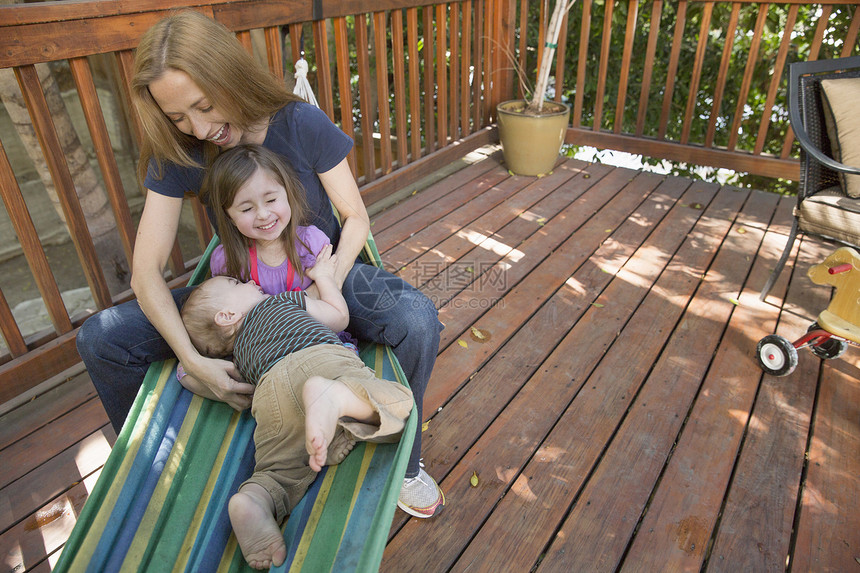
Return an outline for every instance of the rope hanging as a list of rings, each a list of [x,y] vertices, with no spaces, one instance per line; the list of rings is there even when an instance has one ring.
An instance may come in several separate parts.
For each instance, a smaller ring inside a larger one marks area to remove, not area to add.
[[[295,65],[296,71],[294,75],[296,80],[295,86],[293,90],[294,94],[299,96],[306,100],[309,103],[319,108],[319,106],[307,77],[309,67],[307,62],[302,55]]]
[[[309,69],[309,65],[304,57],[304,31],[302,31],[299,41],[300,45],[300,55],[299,59],[295,64],[295,72],[294,76],[296,80],[293,93],[304,99],[309,103],[320,108],[307,77]]]

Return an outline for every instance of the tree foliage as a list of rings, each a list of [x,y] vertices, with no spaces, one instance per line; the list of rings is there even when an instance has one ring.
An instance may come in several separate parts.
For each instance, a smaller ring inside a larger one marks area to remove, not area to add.
[[[800,4],[793,28],[787,31],[791,4],[765,4],[766,14],[747,96],[740,108],[741,117],[734,147],[739,150],[754,151],[783,36],[790,33],[790,43],[779,87],[768,117],[769,123],[762,153],[780,156],[788,129],[787,77],[789,63],[810,59],[814,36],[823,8],[817,4]],[[657,46],[653,61],[643,133],[647,137],[658,137],[680,2],[664,2],[658,23],[653,21],[654,2],[639,1],[634,41],[621,128],[621,133],[635,133],[640,95],[645,75],[648,37],[653,25],[659,25]],[[581,124],[611,131],[616,123],[616,104],[622,69],[629,2],[613,2],[611,34],[601,117],[594,118],[607,1],[597,0],[592,5],[585,70]],[[762,4],[742,3],[739,10],[737,27],[732,39],[731,56],[722,97],[717,116],[713,146],[724,148],[729,145],[757,21]],[[695,99],[696,103],[687,140],[698,144],[705,141],[717,86],[723,50],[726,44],[733,2],[715,2],[710,20],[706,49]],[[687,7],[678,61],[664,137],[675,142],[681,139],[690,87],[693,81],[700,30],[707,6],[705,2],[690,2]],[[562,101],[574,102],[583,10],[575,7],[568,21],[564,82],[560,88]],[[818,59],[840,57],[855,5],[832,6]],[[528,45],[537,46],[540,1],[530,4],[529,22],[526,29]],[[735,183],[784,190],[786,186],[764,178],[739,173]],[[677,174],[694,175],[693,167],[675,163],[673,170]],[[532,71],[536,65],[537,54],[529,51],[527,67]],[[657,158],[642,158],[653,165],[663,160]],[[796,156],[798,147],[795,143],[791,153]]]

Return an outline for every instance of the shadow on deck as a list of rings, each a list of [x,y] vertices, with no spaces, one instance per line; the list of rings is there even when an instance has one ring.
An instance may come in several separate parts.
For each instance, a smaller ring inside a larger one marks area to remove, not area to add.
[[[435,520],[415,520],[397,512],[381,570],[416,571],[726,570],[850,571],[858,568],[860,525],[855,509],[860,492],[860,351],[851,348],[841,359],[823,362],[804,349],[794,374],[780,379],[762,375],[753,357],[757,340],[774,331],[795,339],[828,303],[829,289],[812,284],[804,273],[833,249],[817,241],[803,240],[765,304],[757,295],[784,244],[793,198],[569,160],[541,179],[510,176],[496,155],[458,171],[374,217],[372,230],[386,264],[435,300],[445,325],[439,357],[425,399],[424,464],[446,491],[448,506]],[[49,570],[115,438],[86,375],[82,375],[0,418],[0,504],[3,518],[0,541],[9,570]]]

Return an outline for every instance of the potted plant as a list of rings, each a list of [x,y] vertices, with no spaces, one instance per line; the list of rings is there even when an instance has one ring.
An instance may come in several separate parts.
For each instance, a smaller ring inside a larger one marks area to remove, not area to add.
[[[554,166],[563,142],[569,119],[570,105],[545,99],[553,59],[564,16],[577,0],[556,0],[547,29],[545,44],[542,48],[541,64],[537,74],[535,89],[526,100],[513,100],[497,104],[497,114],[500,139],[506,164],[511,172],[521,175],[542,175],[550,172]],[[517,72],[526,93],[528,84],[523,71],[517,67]]]

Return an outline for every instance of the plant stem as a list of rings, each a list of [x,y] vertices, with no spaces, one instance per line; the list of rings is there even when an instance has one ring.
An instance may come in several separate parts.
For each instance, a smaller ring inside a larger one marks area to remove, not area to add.
[[[545,93],[547,89],[550,71],[562,23],[565,15],[577,0],[557,0],[547,29],[546,42],[542,48],[543,52],[534,93],[528,107],[529,111],[536,113],[541,113],[543,106]]]

